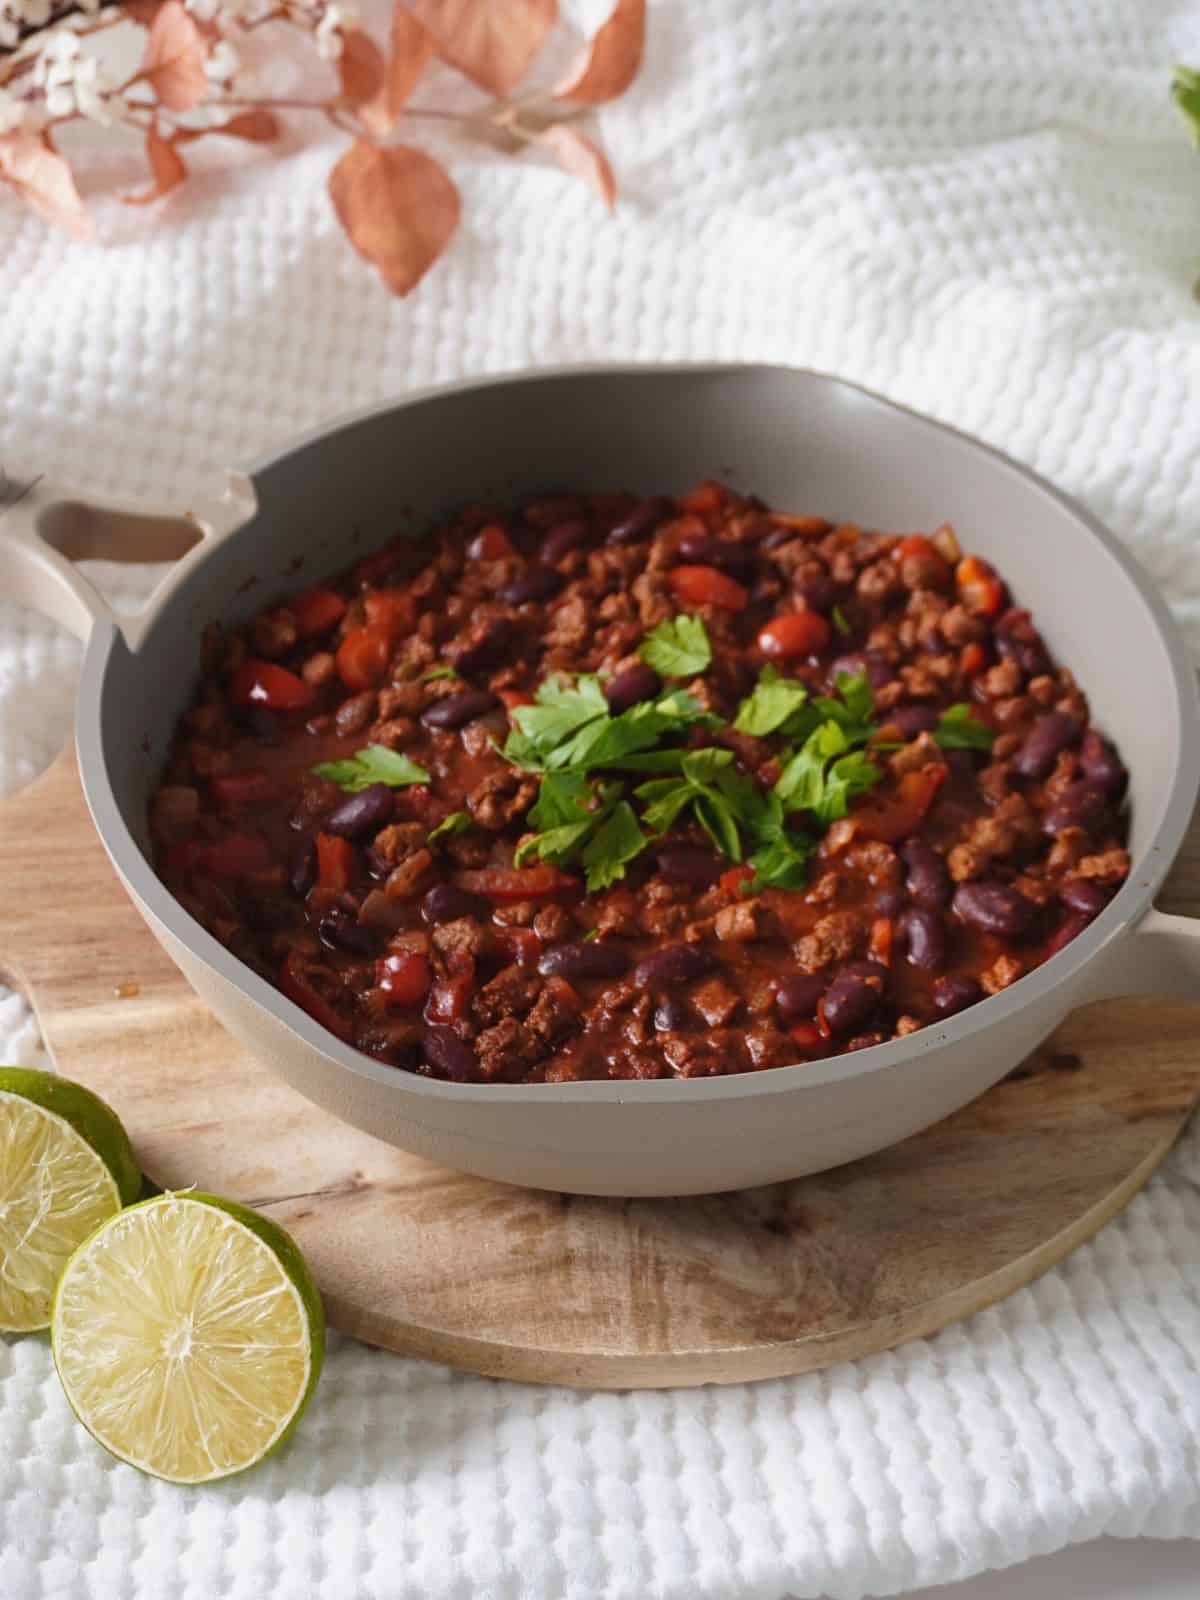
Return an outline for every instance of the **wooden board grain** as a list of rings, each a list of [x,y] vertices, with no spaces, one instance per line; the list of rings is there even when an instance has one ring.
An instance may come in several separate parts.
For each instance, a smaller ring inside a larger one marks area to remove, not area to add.
[[[495,1376],[603,1388],[731,1382],[807,1371],[933,1332],[1028,1283],[1096,1230],[1128,1200],[1169,1150],[1200,1091],[1200,1012],[1156,1001],[1111,1003],[1076,1014],[1020,1074],[932,1129],[870,1159],[818,1176],[747,1192],[689,1199],[616,1201],[518,1190],[436,1168],[343,1125],[301,1098],[236,1045],[194,996],[129,904],[91,828],[70,753],[36,783],[0,808],[0,962],[31,998],[58,1068],[104,1095],[124,1118],[146,1173],[164,1188],[198,1184],[263,1208],[293,1231],[313,1267],[334,1325],[377,1345]],[[1200,831],[1195,828],[1161,901],[1165,909],[1200,914]]]

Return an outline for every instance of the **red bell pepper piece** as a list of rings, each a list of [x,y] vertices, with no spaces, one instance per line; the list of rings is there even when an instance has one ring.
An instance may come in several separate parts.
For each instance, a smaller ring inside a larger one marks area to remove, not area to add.
[[[288,710],[301,709],[310,705],[315,697],[312,687],[296,674],[274,663],[251,658],[235,672],[231,687],[231,697],[237,704],[259,704],[275,710]]]

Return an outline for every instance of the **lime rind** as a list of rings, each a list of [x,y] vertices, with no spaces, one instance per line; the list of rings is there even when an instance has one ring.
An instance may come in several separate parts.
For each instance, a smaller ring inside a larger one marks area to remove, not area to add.
[[[325,1324],[319,1293],[299,1249],[284,1229],[270,1219],[216,1195],[169,1192],[142,1202],[103,1223],[76,1251],[61,1276],[54,1306],[51,1346],[65,1394],[81,1423],[114,1456],[144,1472],[175,1483],[208,1483],[250,1469],[278,1449],[290,1437],[307,1405],[323,1366]],[[133,1444],[128,1432],[142,1424],[159,1435]],[[289,1390],[275,1412],[274,1374]],[[254,1294],[237,1299],[237,1286],[249,1273]],[[151,1221],[157,1210],[167,1237],[156,1241]],[[264,1326],[277,1343],[266,1342],[253,1331]],[[222,1213],[222,1227],[213,1231],[211,1211]],[[296,1364],[297,1339],[303,1343],[303,1366]],[[188,1209],[210,1213],[208,1220],[187,1216]],[[154,1300],[155,1283],[170,1290]],[[182,1228],[183,1249],[172,1248]]]
[[[120,1210],[122,1198],[117,1179],[103,1155],[69,1118],[60,1098],[56,1106],[47,1105],[40,1074],[4,1070],[0,1098],[0,1332],[27,1333],[41,1331],[49,1325],[55,1288],[61,1270],[81,1241]]]
[[[0,1067],[0,1092],[16,1095],[46,1109],[70,1125],[100,1156],[115,1181],[122,1205],[127,1206],[141,1198],[142,1176],[125,1129],[115,1111],[100,1097],[76,1082],[48,1072],[18,1067]]]

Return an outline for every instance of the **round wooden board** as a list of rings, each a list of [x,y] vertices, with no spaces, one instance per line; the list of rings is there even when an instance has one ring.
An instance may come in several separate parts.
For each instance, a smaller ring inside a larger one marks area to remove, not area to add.
[[[1079,1012],[1020,1073],[936,1127],[870,1159],[822,1175],[754,1191],[687,1199],[614,1201],[517,1190],[437,1168],[344,1126],[300,1097],[237,1046],[194,996],[128,902],[90,825],[71,752],[0,810],[0,960],[32,1001],[59,1069],[103,1095],[122,1115],[145,1171],[161,1187],[204,1186],[268,1211],[294,1233],[314,1269],[333,1325],[374,1344],[493,1376],[595,1388],[659,1387],[742,1381],[807,1371],[929,1334],[1028,1283],[1093,1233],[1128,1201],[1173,1144],[1200,1090],[1200,1015],[1192,1008],[1128,1001]],[[1200,830],[1195,829],[1162,903],[1170,909],[1200,912]]]

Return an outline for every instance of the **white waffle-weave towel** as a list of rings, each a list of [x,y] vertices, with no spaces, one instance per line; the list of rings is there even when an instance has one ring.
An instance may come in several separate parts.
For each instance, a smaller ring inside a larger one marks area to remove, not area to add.
[[[330,145],[197,180],[159,224],[102,207],[103,244],[69,245],[0,197],[0,453],[97,490],[176,498],[215,487],[222,469],[341,409],[440,378],[529,364],[600,357],[759,357],[812,365],[858,379],[1000,445],[1073,492],[1130,541],[1200,645],[1200,315],[1189,291],[1200,269],[1200,169],[1165,94],[1173,60],[1200,62],[1200,5],[1156,0],[903,0],[653,0],[649,66],[633,93],[603,114],[603,132],[625,190],[615,221],[560,174],[456,155],[467,220],[451,252],[407,303],[388,299],[338,235],[321,187]],[[1200,1537],[1200,1142],[1194,1133],[1120,1219],[1035,1286],[936,1338],[803,1379],[703,1392],[594,1396],[475,1380],[336,1340],[321,1389],[294,1447],[253,1475],[213,1489],[173,1491],[108,1460],[73,1423],[39,1339],[0,1344],[0,1596],[19,1600],[774,1600],[895,1594],[1108,1533]],[[77,649],[44,625],[0,605],[0,790],[29,781],[67,735]],[[20,999],[0,996],[0,1058],[38,1060],[36,1032]]]

